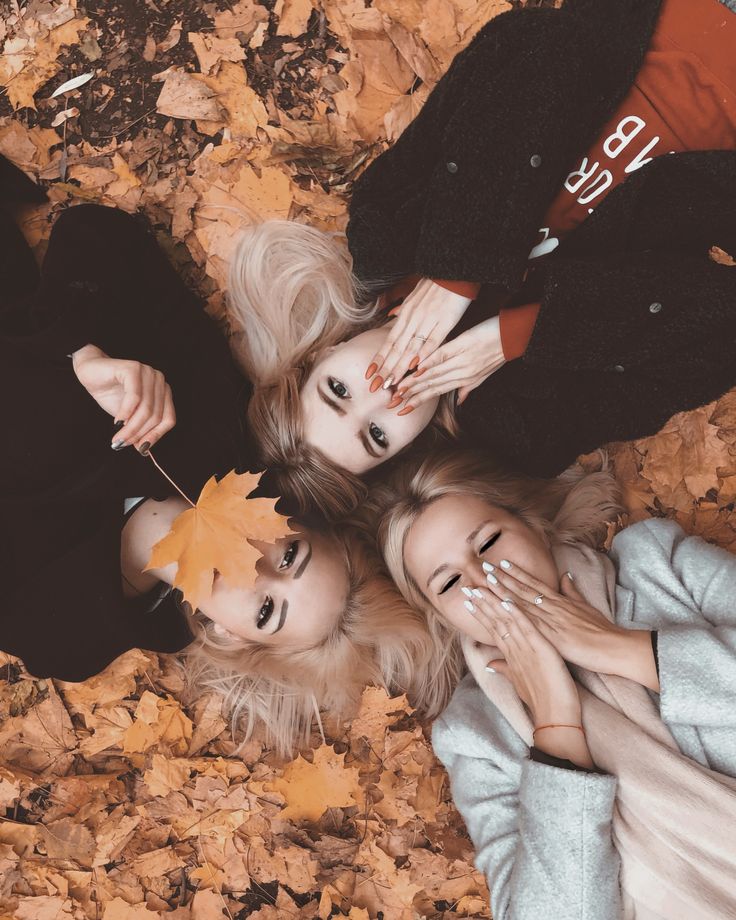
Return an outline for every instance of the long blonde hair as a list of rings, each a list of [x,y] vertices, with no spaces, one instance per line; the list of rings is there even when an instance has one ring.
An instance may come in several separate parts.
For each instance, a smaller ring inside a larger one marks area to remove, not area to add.
[[[371,496],[367,513],[376,521],[376,539],[390,574],[402,595],[412,607],[426,616],[433,647],[433,672],[438,678],[420,707],[431,717],[443,710],[464,668],[458,633],[436,610],[406,568],[404,562],[405,543],[412,526],[423,511],[436,500],[449,495],[470,495],[517,515],[548,542],[598,544],[605,534],[607,525],[621,510],[618,484],[609,469],[606,456],[600,451],[600,469],[589,473],[576,464],[554,479],[538,479],[504,469],[475,450],[436,450],[419,465],[407,464],[386,483],[376,488]]]
[[[333,630],[321,641],[297,651],[219,635],[212,621],[199,610],[191,613],[196,639],[184,652],[185,699],[190,703],[206,690],[214,690],[223,697],[223,707],[230,720],[233,740],[239,739],[238,751],[261,723],[267,740],[283,757],[292,753],[295,747],[307,743],[315,716],[323,712],[341,720],[354,714],[365,686],[375,684],[397,692],[421,693],[427,662],[431,656],[431,644],[424,619],[403,600],[384,570],[380,560],[357,532],[345,531],[335,537],[336,550],[342,554],[349,577],[348,600]]]
[[[272,220],[248,225],[240,237],[230,265],[227,299],[233,354],[254,385],[248,408],[248,421],[265,466],[277,491],[293,500],[295,509],[303,513],[317,508],[327,519],[338,520],[358,505],[366,495],[364,480],[334,463],[324,452],[306,443],[300,392],[322,351],[384,321],[373,301],[352,273],[352,260],[346,247],[338,244],[336,236],[294,221]],[[426,441],[459,431],[449,395],[442,398]]]

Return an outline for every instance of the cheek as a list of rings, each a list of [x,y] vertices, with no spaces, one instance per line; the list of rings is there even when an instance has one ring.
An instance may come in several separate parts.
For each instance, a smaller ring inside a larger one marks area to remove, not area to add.
[[[485,644],[492,644],[493,640],[479,621],[468,611],[464,607],[463,600],[456,599],[454,603],[443,603],[440,615],[449,625],[461,633]]]

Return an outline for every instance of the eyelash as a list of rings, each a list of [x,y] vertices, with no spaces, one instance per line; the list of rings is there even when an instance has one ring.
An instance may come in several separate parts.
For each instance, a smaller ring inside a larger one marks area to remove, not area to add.
[[[256,621],[256,625],[258,629],[264,628],[270,620],[274,609],[274,603],[271,597],[267,596],[259,611]],[[299,541],[293,541],[288,547],[282,558],[279,568],[281,572],[289,569],[293,563],[298,553]]]
[[[298,552],[299,546],[299,541],[293,541],[288,547],[279,565],[279,570],[282,571],[287,570],[291,567]]]
[[[369,433],[373,441],[379,446],[383,448],[388,448],[388,441],[383,431],[374,423],[370,423],[369,428]]]
[[[339,399],[350,399],[351,397],[348,388],[340,381],[332,377],[328,377],[328,386],[332,393]],[[384,449],[388,448],[389,444],[385,434],[375,423],[370,423],[368,431],[371,438],[378,446]]]
[[[497,540],[501,536],[501,531],[499,531],[483,543],[479,549],[478,556],[482,556]],[[439,596],[445,593],[459,581],[461,576],[459,574],[452,577],[443,587],[439,592]]]
[[[332,393],[340,399],[347,399],[351,398],[347,387],[342,382],[328,376],[328,385]],[[338,392],[338,388],[340,388],[345,392]]]

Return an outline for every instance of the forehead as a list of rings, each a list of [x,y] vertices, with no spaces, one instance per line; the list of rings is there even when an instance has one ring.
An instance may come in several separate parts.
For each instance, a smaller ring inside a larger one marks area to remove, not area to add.
[[[462,554],[465,550],[467,538],[481,522],[488,522],[489,526],[503,515],[502,510],[494,507],[481,498],[469,495],[449,495],[438,499],[424,509],[412,526],[405,542],[404,553],[405,563],[410,572],[421,582],[422,574],[431,572],[441,562],[448,562]]]

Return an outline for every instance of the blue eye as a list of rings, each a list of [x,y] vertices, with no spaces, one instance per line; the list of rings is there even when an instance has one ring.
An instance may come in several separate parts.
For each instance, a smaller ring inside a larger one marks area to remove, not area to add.
[[[369,428],[369,433],[373,441],[380,446],[384,448],[388,447],[388,442],[383,430],[373,423],[370,423]]]
[[[279,570],[285,570],[291,567],[298,552],[299,545],[299,541],[294,541],[288,547],[279,565]]]
[[[331,377],[328,377],[328,385],[330,389],[338,398],[343,399],[350,398],[350,394],[346,386],[342,382]]]
[[[257,629],[262,629],[269,621],[274,609],[273,599],[269,596],[267,596],[259,611],[256,622]]]

